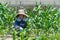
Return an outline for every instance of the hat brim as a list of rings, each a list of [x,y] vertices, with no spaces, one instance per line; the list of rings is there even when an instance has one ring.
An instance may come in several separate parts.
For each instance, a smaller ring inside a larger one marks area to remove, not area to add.
[[[20,15],[25,15],[23,16],[28,17],[28,15],[26,14],[19,14],[19,13],[15,16],[18,17]]]

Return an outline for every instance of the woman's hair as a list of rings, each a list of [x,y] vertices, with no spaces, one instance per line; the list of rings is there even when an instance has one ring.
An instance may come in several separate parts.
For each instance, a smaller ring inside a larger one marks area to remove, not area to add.
[[[15,16],[18,18],[19,16],[20,15]],[[24,15],[23,16],[24,18]]]

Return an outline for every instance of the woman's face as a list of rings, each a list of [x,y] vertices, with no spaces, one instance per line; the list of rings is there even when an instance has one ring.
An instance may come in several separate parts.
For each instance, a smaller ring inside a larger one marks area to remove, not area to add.
[[[19,18],[22,19],[24,18],[24,15],[19,15]]]

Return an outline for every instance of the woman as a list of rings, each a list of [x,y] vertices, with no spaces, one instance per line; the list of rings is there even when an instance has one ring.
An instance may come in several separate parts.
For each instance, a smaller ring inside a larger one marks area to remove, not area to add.
[[[27,25],[26,21],[25,21],[28,16],[29,15],[25,14],[23,9],[20,9],[16,17],[16,20],[14,24],[14,27],[18,33],[17,34],[18,38],[20,36],[19,33],[20,35],[19,31],[24,29],[24,27],[25,29]]]

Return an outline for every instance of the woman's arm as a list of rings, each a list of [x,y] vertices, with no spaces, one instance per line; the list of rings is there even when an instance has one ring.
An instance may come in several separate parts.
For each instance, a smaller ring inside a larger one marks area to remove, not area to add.
[[[15,28],[19,28],[18,22],[16,21],[15,20],[14,27]]]
[[[18,29],[23,30],[23,28],[21,27],[19,22],[17,21],[15,21],[14,26],[15,29],[20,30]]]

